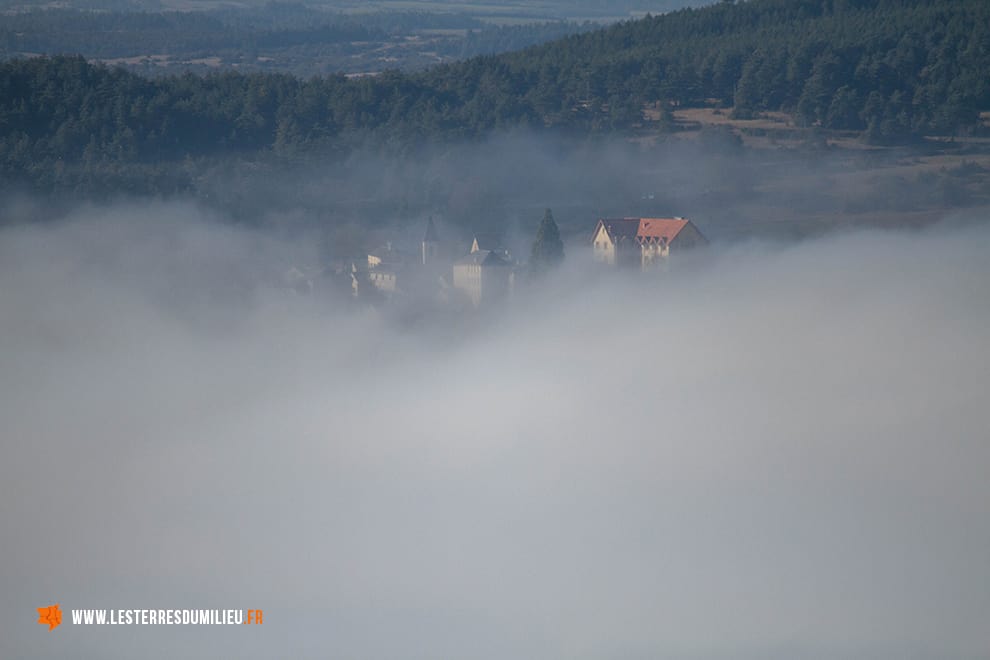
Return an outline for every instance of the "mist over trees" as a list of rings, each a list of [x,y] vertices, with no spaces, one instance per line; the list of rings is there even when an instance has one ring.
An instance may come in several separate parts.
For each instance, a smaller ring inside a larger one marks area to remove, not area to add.
[[[190,185],[180,164],[199,158],[270,157],[295,160],[316,153],[345,155],[360,146],[400,153],[418,144],[477,138],[497,129],[518,128],[589,134],[623,133],[644,124],[643,106],[733,105],[737,116],[784,109],[806,124],[861,132],[876,143],[901,143],[929,134],[946,135],[980,131],[979,112],[990,106],[990,4],[979,0],[752,0],[644,18],[505,55],[484,56],[415,73],[391,72],[355,79],[339,75],[305,80],[286,75],[228,72],[203,76],[185,75],[151,79],[90,63],[79,57],[19,59],[0,64],[0,175],[6,183],[19,183],[41,191],[113,189],[134,192],[170,193]]]
[[[183,658],[566,660],[990,660],[990,436],[987,284],[990,280],[990,0],[728,0],[706,9],[653,16],[506,55],[489,54],[485,40],[532,38],[541,26],[478,29],[460,42],[486,55],[434,68],[319,77],[235,69],[152,77],[92,62],[85,53],[0,61],[0,580],[0,658]],[[338,43],[298,5],[267,26],[222,8],[198,25],[189,17],[94,16],[74,33],[73,14],[53,12],[69,44],[112,50],[171,43],[167,35],[182,32],[184,56],[245,48],[262,35],[294,53],[350,46],[349,36],[393,37],[388,26],[363,16]],[[612,268],[594,261],[595,219],[686,216],[713,242],[706,249],[671,251],[663,268]],[[215,608],[265,608],[265,626],[141,625],[125,630],[71,624],[75,608]],[[34,608],[58,602],[69,625],[52,632],[33,623]],[[51,0],[69,6],[154,7],[159,0]],[[625,7],[638,0],[539,0],[589,9]],[[7,39],[40,15],[0,24]],[[418,0],[343,0],[359,11],[374,1],[413,6]],[[222,0],[160,0],[188,6]],[[522,0],[491,0],[491,11]]]

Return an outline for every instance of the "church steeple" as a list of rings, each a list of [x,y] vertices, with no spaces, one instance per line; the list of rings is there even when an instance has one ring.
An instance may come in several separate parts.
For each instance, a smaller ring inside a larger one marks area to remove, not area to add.
[[[437,257],[439,249],[439,240],[432,216],[430,216],[428,222],[425,234],[422,243],[422,261],[423,265],[433,262]]]

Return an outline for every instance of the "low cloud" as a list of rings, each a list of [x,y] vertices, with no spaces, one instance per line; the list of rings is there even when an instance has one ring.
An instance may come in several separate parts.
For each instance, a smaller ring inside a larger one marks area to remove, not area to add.
[[[4,533],[0,580],[3,657],[638,658],[980,658],[990,646],[990,520],[987,307],[990,237],[985,224],[911,232],[854,232],[791,245],[748,243],[716,248],[658,278],[589,273],[575,247],[564,270],[489,313],[404,327],[382,312],[354,307],[336,291],[299,296],[276,284],[286,268],[320,263],[312,244],[228,226],[193,205],[163,205],[84,209],[53,225],[7,227],[0,234],[0,512]],[[264,608],[264,626],[238,628],[63,626],[51,633],[34,623],[34,608],[57,602],[66,608]]]

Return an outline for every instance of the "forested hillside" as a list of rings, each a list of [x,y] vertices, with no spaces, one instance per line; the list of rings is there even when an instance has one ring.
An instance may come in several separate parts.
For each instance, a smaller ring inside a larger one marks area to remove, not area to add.
[[[832,128],[867,130],[875,141],[896,141],[927,133],[950,133],[976,126],[979,110],[990,110],[990,4],[981,0],[755,0],[718,5],[625,23],[606,30],[579,35],[489,61],[476,60],[458,66],[437,68],[425,77],[434,88],[455,93],[463,103],[500,107],[508,100],[522,102],[518,111],[531,110],[545,123],[586,123],[592,127],[638,122],[643,104],[657,101],[694,106],[712,98],[744,117],[760,110],[794,111],[802,121]]]
[[[392,72],[356,79],[337,76],[304,80],[286,75],[226,73],[204,76],[185,75],[151,79],[91,64],[78,57],[21,59],[0,64],[0,170],[5,181],[22,181],[41,189],[100,187],[115,177],[126,177],[131,187],[169,190],[178,184],[166,164],[186,159],[269,154],[290,158],[307,153],[346,153],[359,144],[394,149],[421,142],[476,137],[493,129],[523,126],[579,132],[643,130],[645,104],[661,109],[660,119],[645,129],[665,130],[664,116],[669,107],[713,103],[731,106],[738,117],[773,109],[793,112],[804,123],[861,131],[873,142],[906,142],[927,134],[949,135],[979,131],[979,112],[990,108],[990,3],[981,0],[754,0],[644,18],[505,55],[480,57],[414,74]]]
[[[0,24],[0,59],[41,55],[81,55],[89,59],[124,67],[142,75],[157,76],[189,72],[208,73],[228,69],[250,72],[290,73],[302,77],[332,73],[374,73],[387,68],[413,71],[457,59],[516,50],[600,27],[596,23],[545,19],[519,24],[493,24],[465,12],[377,11],[346,13],[297,4],[271,2],[260,7],[244,7],[189,11],[140,12],[63,9],[39,9],[5,14]]]

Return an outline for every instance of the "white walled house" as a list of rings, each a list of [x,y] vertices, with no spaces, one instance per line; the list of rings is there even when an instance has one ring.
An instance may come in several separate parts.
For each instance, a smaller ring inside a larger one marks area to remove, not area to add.
[[[503,259],[511,263],[512,257],[509,250],[503,246],[500,240],[493,234],[475,233],[470,250],[470,253],[485,251],[493,252]]]
[[[511,284],[512,272],[511,264],[494,251],[486,250],[476,250],[456,261],[453,266],[453,287],[465,294],[476,307],[489,302],[504,299],[509,293]]]
[[[677,251],[707,244],[707,240],[689,219],[676,218],[623,218],[599,219],[594,232],[592,242],[594,259],[601,263],[614,266],[632,266],[647,270],[662,264],[669,257],[671,249]]]

